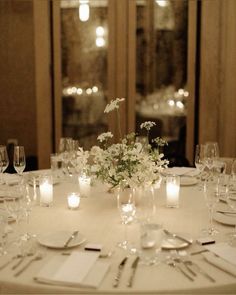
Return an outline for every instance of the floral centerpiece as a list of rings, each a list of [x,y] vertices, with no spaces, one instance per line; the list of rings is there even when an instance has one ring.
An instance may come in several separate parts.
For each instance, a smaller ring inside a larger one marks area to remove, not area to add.
[[[136,140],[136,134],[132,133],[128,134],[122,138],[120,124],[119,104],[125,100],[124,98],[117,98],[111,101],[105,108],[104,113],[108,113],[112,111],[116,111],[120,136],[120,141],[117,143],[112,143],[113,134],[110,132],[103,133],[98,136],[99,146],[93,146],[90,152],[90,155],[93,159],[91,167],[91,172],[99,179],[105,183],[109,184],[113,188],[117,187],[121,184],[125,182],[126,186],[133,187],[137,187],[146,184],[154,184],[159,178],[160,171],[167,167],[168,161],[164,158],[164,154],[160,152],[159,147],[165,145],[166,143],[163,139],[158,137],[151,141],[156,145],[156,148],[152,148],[148,142],[146,145],[141,143]],[[155,122],[148,121],[140,125],[140,129],[146,129],[148,138],[150,130],[155,124]]]

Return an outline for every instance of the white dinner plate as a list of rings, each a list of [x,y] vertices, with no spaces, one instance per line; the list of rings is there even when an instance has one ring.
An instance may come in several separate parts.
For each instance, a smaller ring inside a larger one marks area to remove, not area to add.
[[[221,213],[216,212],[215,214],[214,212],[213,219],[216,221],[223,224],[228,225],[235,226],[236,222],[236,214],[234,215],[228,215]]]
[[[186,242],[179,240],[181,239],[175,238],[174,238],[166,236],[162,243],[162,244],[161,248],[164,249],[170,250],[179,249],[185,248],[189,246],[190,244]]]
[[[8,224],[9,223],[14,222],[16,219],[14,216],[10,215],[6,212],[7,211],[2,208],[0,208],[0,215],[3,216],[7,217]]]
[[[3,202],[5,198],[6,199],[16,199],[20,198],[20,195],[16,195],[18,194],[16,192],[8,191],[10,192],[4,191],[0,191],[0,202]]]
[[[185,176],[181,176],[180,181],[180,185],[183,186],[190,186],[195,185],[199,182],[198,181],[196,177]]]
[[[59,183],[60,181],[60,179],[58,178],[53,178],[53,182],[52,180],[53,185],[55,185]],[[36,175],[36,180],[35,178],[36,184],[35,182],[36,186],[39,186],[39,182],[40,176]],[[29,185],[33,186],[34,184],[32,179],[31,179],[28,181]]]
[[[74,231],[64,231],[60,230],[62,231],[56,231],[43,234],[37,236],[38,243],[49,248],[60,249],[65,249],[64,245],[73,232]],[[84,236],[80,233],[78,233],[78,235],[73,239],[71,241],[67,247],[65,248],[71,248],[77,246],[81,244],[86,240]]]

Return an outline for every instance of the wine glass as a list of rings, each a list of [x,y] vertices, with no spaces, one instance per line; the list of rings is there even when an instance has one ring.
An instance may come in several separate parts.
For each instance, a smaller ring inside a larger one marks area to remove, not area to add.
[[[60,137],[59,148],[59,152],[61,156],[62,161],[64,169],[63,170],[66,175],[69,171],[69,163],[71,155],[71,152],[73,148],[73,139],[69,137],[62,137],[61,139]]]
[[[24,147],[22,146],[15,146],[14,149],[13,164],[14,168],[19,175],[22,176],[23,174],[23,172],[26,166],[25,154]]]
[[[229,186],[228,193],[226,196],[226,201],[228,205],[233,212],[236,212],[236,198],[235,191],[233,185],[235,185],[235,180],[236,174],[233,173],[233,166],[232,164],[231,173],[231,174],[229,178]],[[229,244],[233,246],[236,239],[236,220],[235,218],[235,223],[234,230],[231,234],[230,232],[230,240]],[[236,164],[236,161],[234,161],[235,162]]]
[[[34,234],[30,234],[28,229],[29,227],[29,222],[30,214],[34,205],[35,205],[37,200],[36,196],[32,190],[30,190],[29,182],[30,180],[30,175],[26,175],[22,180],[20,183],[19,187],[20,195],[20,201],[23,214],[26,219],[26,227],[27,225],[26,233],[23,234],[22,239],[26,241],[30,240],[31,238],[36,236]]]
[[[236,193],[236,159],[235,159],[232,164],[231,169],[230,186],[231,190],[235,195]]]
[[[198,144],[197,146],[196,144],[195,155],[195,166],[199,173],[199,178],[201,182],[203,177],[203,172],[205,168],[204,155],[204,145],[200,144]]]
[[[204,183],[204,195],[206,204],[208,209],[209,219],[209,224],[208,228],[203,230],[203,232],[205,232],[210,235],[214,235],[218,233],[218,231],[213,225],[213,216],[214,210],[216,205],[219,200],[218,195],[218,179],[214,178],[216,177],[212,177],[207,179],[206,179]]]
[[[6,254],[7,254],[6,244],[7,240],[7,231],[6,231],[8,219],[8,213],[3,210],[1,210],[0,219],[0,257]]]
[[[4,183],[3,177],[3,173],[7,168],[9,164],[9,160],[7,151],[6,146],[2,145],[0,145],[0,183]]]
[[[119,247],[125,250],[129,250],[130,246],[127,237],[127,225],[131,223],[134,219],[136,210],[134,196],[134,189],[127,187],[123,183],[117,188],[116,192],[117,200],[117,204],[121,219],[122,223],[124,226],[124,236],[125,236],[123,241],[118,243],[118,247]]]
[[[205,165],[209,170],[210,174],[212,174],[215,163],[215,162],[219,157],[219,147],[217,142],[206,142],[204,145],[204,161]]]

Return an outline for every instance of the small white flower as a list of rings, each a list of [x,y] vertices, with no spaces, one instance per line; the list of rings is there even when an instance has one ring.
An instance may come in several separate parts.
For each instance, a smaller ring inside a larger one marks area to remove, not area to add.
[[[108,113],[114,110],[114,109],[118,109],[119,107],[119,103],[125,100],[125,98],[116,98],[115,100],[111,100],[111,102],[110,103],[106,105],[104,112],[104,113]]]
[[[143,123],[140,125],[141,130],[142,129],[144,128],[149,131],[152,127],[156,125],[156,123],[152,121],[147,121]]]
[[[113,134],[111,132],[108,132],[100,134],[97,138],[98,141],[102,142],[108,140],[108,139],[113,137]]]

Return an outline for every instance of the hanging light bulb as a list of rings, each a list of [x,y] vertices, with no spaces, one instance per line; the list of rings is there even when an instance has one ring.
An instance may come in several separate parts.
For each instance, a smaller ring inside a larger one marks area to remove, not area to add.
[[[84,22],[88,21],[90,13],[89,2],[88,0],[80,0],[79,11],[79,17],[82,22]]]
[[[163,7],[167,7],[169,5],[169,1],[167,0],[156,0],[156,4],[157,2],[158,6]]]

